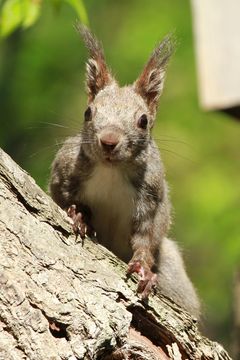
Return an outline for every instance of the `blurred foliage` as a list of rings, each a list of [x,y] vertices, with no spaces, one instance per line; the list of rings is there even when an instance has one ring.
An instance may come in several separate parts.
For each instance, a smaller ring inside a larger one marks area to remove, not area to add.
[[[202,299],[205,316],[205,332],[214,339],[229,345],[231,330],[232,296],[232,277],[236,266],[240,260],[240,248],[239,227],[240,211],[239,170],[240,160],[239,151],[240,127],[238,122],[222,113],[213,112],[205,113],[199,109],[197,98],[197,85],[193,44],[190,6],[188,1],[152,0],[148,2],[141,0],[123,1],[105,0],[89,0],[85,2],[92,29],[103,42],[108,62],[119,80],[121,84],[133,82],[143,66],[156,42],[168,32],[175,30],[178,41],[178,48],[169,68],[165,91],[162,97],[157,120],[153,135],[157,140],[167,171],[174,211],[174,226],[171,234],[183,247],[189,271]],[[39,184],[46,190],[50,165],[58,147],[66,136],[76,133],[80,128],[83,114],[86,104],[86,96],[84,90],[84,78],[86,51],[73,28],[77,12],[64,1],[60,12],[53,11],[52,1],[41,1],[41,15],[33,28],[25,31],[19,29],[0,44],[0,99],[1,119],[0,144],[22,167],[29,171]],[[61,2],[55,0],[56,7]]]
[[[1,4],[0,2],[0,36],[4,37],[10,34],[19,27],[25,29],[33,25],[38,19],[41,13],[43,5],[43,0],[6,0]],[[88,24],[88,19],[84,4],[82,0],[49,0],[52,5],[56,10],[60,10],[62,6],[63,2],[67,2],[76,12],[79,18],[84,24]]]

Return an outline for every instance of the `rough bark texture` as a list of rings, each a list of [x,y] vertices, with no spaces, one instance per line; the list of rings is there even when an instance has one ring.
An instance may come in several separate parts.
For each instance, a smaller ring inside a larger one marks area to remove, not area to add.
[[[136,278],[126,279],[126,265],[103,247],[87,239],[84,244],[76,240],[64,212],[37,186],[32,178],[12,161],[10,157],[0,150],[0,326],[0,360],[41,359],[140,359],[231,359],[221,346],[201,336],[198,331],[196,321],[169,300],[159,294],[150,297],[148,303],[143,303],[136,294]]]

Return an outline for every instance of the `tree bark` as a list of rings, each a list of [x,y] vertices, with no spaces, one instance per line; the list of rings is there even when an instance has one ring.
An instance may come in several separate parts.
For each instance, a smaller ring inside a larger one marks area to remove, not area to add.
[[[198,331],[196,321],[186,312],[182,310],[170,300],[159,294],[150,297],[148,302],[144,302],[136,295],[137,277],[126,278],[126,265],[105,248],[88,239],[83,243],[75,238],[65,213],[39,188],[31,177],[25,172],[6,154],[0,149],[0,318],[0,360],[44,359],[139,359],[151,360],[160,359],[231,359],[222,346],[203,337]]]

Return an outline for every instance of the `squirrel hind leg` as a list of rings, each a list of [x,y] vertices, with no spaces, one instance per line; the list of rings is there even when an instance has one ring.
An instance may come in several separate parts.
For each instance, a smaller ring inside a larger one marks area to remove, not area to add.
[[[158,287],[162,293],[170,298],[177,304],[187,311],[197,319],[201,318],[200,317],[201,309],[201,305],[198,296],[194,287],[186,272],[181,252],[177,244],[173,241],[164,237],[162,244],[160,256],[159,271]]]

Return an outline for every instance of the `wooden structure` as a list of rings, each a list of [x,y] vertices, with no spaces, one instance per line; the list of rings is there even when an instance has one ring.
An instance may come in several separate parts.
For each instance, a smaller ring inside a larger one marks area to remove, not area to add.
[[[223,109],[229,109],[239,115],[240,103],[240,23],[239,19],[240,11],[240,0],[192,0],[193,18],[198,73],[200,101],[202,107],[207,110]]]

